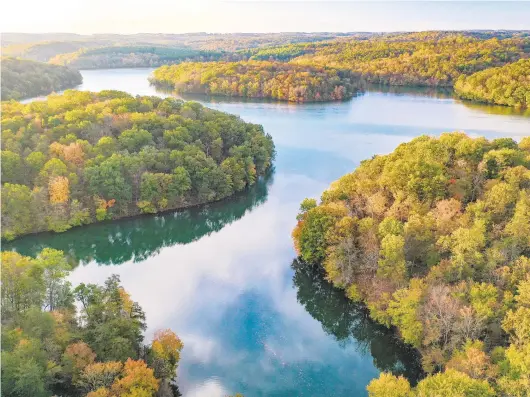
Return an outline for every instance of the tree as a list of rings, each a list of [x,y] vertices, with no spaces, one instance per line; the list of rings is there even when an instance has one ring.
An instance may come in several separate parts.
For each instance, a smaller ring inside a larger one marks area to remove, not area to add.
[[[324,259],[327,245],[326,236],[327,233],[337,221],[337,220],[346,215],[346,208],[336,205],[331,205],[327,206],[317,207],[308,211],[303,217],[294,233],[299,233],[298,235],[294,234],[298,242],[297,248],[302,258],[309,263],[317,263]]]
[[[494,397],[496,393],[487,381],[474,379],[463,373],[448,368],[445,372],[430,376],[420,382],[417,387],[417,395],[423,397],[436,397],[434,396],[448,397],[458,395],[469,397]]]
[[[396,377],[389,373],[381,373],[379,378],[372,380],[367,387],[368,392],[370,397],[411,397],[414,395],[411,389],[409,382],[402,376]]]
[[[33,224],[31,209],[31,190],[26,186],[6,183],[2,185],[2,236],[9,240],[14,238],[19,235],[27,233],[32,230]]]
[[[515,209],[514,215],[505,228],[505,234],[513,238],[514,240],[514,247],[519,252],[527,250],[530,245],[530,191],[522,190],[519,195]]]
[[[174,377],[178,362],[180,359],[180,353],[183,347],[183,344],[176,334],[167,328],[166,330],[158,330],[155,334],[151,347],[154,362],[155,373],[158,377],[171,379]]]
[[[43,355],[39,341],[34,339],[21,339],[12,352],[2,351],[2,395],[8,397],[29,396],[44,397],[50,395],[46,385],[46,361]]]
[[[22,161],[19,154],[6,150],[1,150],[1,165],[2,163],[1,175],[2,183],[19,183],[23,180],[22,169]]]
[[[76,342],[67,346],[62,356],[62,364],[71,377],[71,381],[75,384],[79,382],[80,375],[85,368],[95,362],[96,355],[88,345],[84,342]]]
[[[142,360],[134,361],[129,358],[125,363],[123,370],[123,377],[114,382],[111,389],[113,394],[126,397],[134,397],[151,396],[157,392],[159,386],[152,369],[147,367],[146,363]]]
[[[505,331],[511,335],[515,343],[519,345],[526,344],[530,344],[530,278],[527,274],[527,278],[519,283],[518,288],[518,293],[515,297],[515,299],[518,304],[516,310],[509,310],[502,322],[502,326]]]
[[[136,128],[123,131],[119,136],[118,139],[120,146],[132,153],[140,150],[143,146],[148,145],[152,143],[152,136],[150,132],[145,130]]]
[[[97,143],[95,147],[95,150],[101,155],[107,157],[109,157],[115,152],[116,148],[116,142],[114,138],[109,136],[105,136],[101,138],[100,138]]]
[[[68,170],[66,165],[60,159],[56,158],[52,158],[45,163],[40,172],[39,175],[40,178],[45,181],[48,182],[51,178],[61,176],[68,176]]]
[[[70,284],[65,279],[71,268],[64,256],[62,251],[49,248],[45,248],[36,258],[37,265],[41,267],[43,271],[42,275],[44,286],[46,291],[43,304],[46,309],[53,311],[59,308],[69,307],[72,303],[73,298],[70,291]]]
[[[15,252],[2,252],[2,270],[1,274],[2,284],[1,294],[2,318],[7,319],[17,314],[23,312],[32,306],[38,306],[42,305],[43,297],[45,290],[44,284],[42,280],[42,269],[35,266],[31,258],[22,256]]]
[[[388,311],[393,325],[397,326],[405,342],[409,343],[415,347],[420,347],[423,339],[423,325],[420,316],[420,306],[422,302],[425,287],[422,280],[412,279],[409,288],[401,289],[395,292],[389,304]]]
[[[128,358],[137,358],[140,350],[142,339],[142,332],[145,328],[145,315],[137,303],[133,302],[119,285],[119,280],[118,276],[111,276],[106,282],[104,287],[82,284],[75,289],[75,295],[83,304],[82,315],[86,322],[86,332],[85,339],[94,350],[100,360],[117,361],[124,361]]]
[[[403,237],[391,234],[387,234],[382,240],[381,243],[380,258],[378,262],[378,268],[377,273],[379,277],[393,280],[398,284],[406,279],[406,270],[404,248],[405,241]]]
[[[55,204],[64,203],[68,201],[70,192],[69,185],[69,180],[65,177],[59,176],[49,180],[51,181],[49,183],[48,189],[50,196],[50,203]]]
[[[101,388],[109,388],[113,383],[118,375],[122,372],[123,364],[120,362],[107,361],[109,362],[99,362],[87,365],[83,370],[79,379],[78,384],[81,387],[87,392],[95,391]]]
[[[484,344],[480,341],[474,341],[468,340],[462,349],[455,351],[445,367],[450,368],[466,374],[475,379],[493,379],[497,374],[497,368],[492,364],[489,356],[484,351]]]
[[[470,290],[470,297],[471,305],[476,313],[484,319],[488,320],[495,316],[496,314],[498,295],[498,290],[494,285],[486,283],[477,283],[473,284]]]

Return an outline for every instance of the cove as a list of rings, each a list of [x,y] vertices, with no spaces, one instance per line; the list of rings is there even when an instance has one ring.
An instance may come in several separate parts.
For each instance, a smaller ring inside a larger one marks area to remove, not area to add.
[[[145,310],[148,324],[147,337],[158,328],[173,328],[185,343],[178,371],[178,383],[183,396],[225,396],[239,392],[247,396],[366,396],[365,386],[381,371],[393,371],[415,381],[421,374],[419,360],[412,350],[398,341],[393,333],[372,322],[364,309],[346,300],[342,292],[331,287],[318,270],[300,267],[295,260],[290,234],[295,224],[299,203],[305,197],[318,197],[334,180],[351,171],[364,159],[391,151],[398,145],[424,133],[437,135],[444,131],[463,130],[475,136],[520,138],[530,133],[530,118],[499,107],[486,107],[456,100],[449,94],[433,90],[371,87],[367,92],[347,102],[301,105],[273,102],[193,97],[207,106],[239,115],[246,121],[262,124],[275,140],[277,155],[273,172],[247,192],[225,201],[187,210],[93,225],[59,234],[40,234],[19,239],[2,247],[33,255],[45,246],[64,250],[76,267],[71,276],[71,283],[103,282],[110,274],[119,274],[124,286]],[[170,95],[158,92],[146,82],[151,69],[83,70],[84,82],[80,89],[92,90],[117,89],[140,95]]]

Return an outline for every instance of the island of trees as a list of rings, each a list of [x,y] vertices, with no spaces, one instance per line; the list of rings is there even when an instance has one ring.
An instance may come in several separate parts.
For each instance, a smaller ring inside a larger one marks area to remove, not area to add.
[[[31,97],[47,95],[53,92],[60,91],[77,86],[82,83],[82,77],[79,71],[62,66],[51,65],[39,62],[3,57],[1,60],[1,101],[13,99],[18,100]]]
[[[62,95],[52,95],[45,101],[36,101],[26,105],[16,102],[4,103],[2,111],[2,237],[8,240],[25,234],[48,230],[62,232],[74,226],[146,213],[152,213],[220,200],[244,189],[266,173],[270,166],[274,153],[274,146],[271,137],[265,134],[261,126],[244,122],[236,116],[206,108],[198,103],[155,97],[135,97],[118,91],[103,91],[99,93],[67,91]]]
[[[530,107],[530,59],[522,59],[517,62],[500,67],[487,69],[468,76],[461,76],[457,81],[455,85],[455,92],[462,98],[476,101],[516,107],[522,108],[526,108]]]
[[[178,92],[199,93],[211,95],[230,96],[253,98],[269,98],[286,101],[297,102],[313,102],[342,100],[350,98],[363,87],[360,77],[349,72],[336,69],[310,67],[277,62],[257,61],[243,62],[184,63],[177,65],[163,66],[155,70],[151,79],[153,84],[171,87]]]
[[[1,394],[5,397],[41,397],[62,396],[111,397],[143,396],[174,397],[180,395],[174,381],[183,343],[170,329],[156,331],[150,345],[144,345],[145,315],[142,309],[121,286],[118,276],[112,276],[102,285],[82,284],[74,289],[67,280],[70,267],[62,251],[46,248],[34,258],[22,256],[15,252],[2,252],[1,275],[2,284],[1,297],[2,330],[1,365]]]
[[[370,396],[527,396],[530,382],[530,169],[530,138],[526,137],[518,144],[508,137],[489,141],[484,138],[473,139],[462,133],[447,133],[438,138],[424,136],[401,145],[391,154],[364,161],[357,170],[334,183],[322,196],[320,205],[313,199],[304,199],[293,236],[296,248],[302,261],[322,264],[329,280],[344,290],[349,298],[366,304],[372,317],[383,325],[395,327],[403,340],[421,351],[424,370],[430,374],[414,388],[403,378],[384,373],[368,386]]]

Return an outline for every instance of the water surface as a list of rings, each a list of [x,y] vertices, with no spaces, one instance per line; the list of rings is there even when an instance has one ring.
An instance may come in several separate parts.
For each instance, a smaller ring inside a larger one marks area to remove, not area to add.
[[[224,396],[241,392],[247,396],[366,396],[365,387],[381,370],[403,374],[413,381],[420,375],[420,366],[415,353],[399,342],[391,332],[373,323],[363,309],[346,300],[341,292],[331,287],[317,270],[303,268],[296,262],[290,235],[300,201],[306,197],[317,197],[336,179],[355,168],[361,160],[392,151],[398,145],[422,134],[437,135],[444,131],[463,130],[475,136],[520,138],[530,133],[530,119],[500,107],[483,106],[454,100],[449,93],[432,90],[386,89],[374,87],[347,102],[301,105],[262,101],[248,101],[193,97],[210,107],[240,115],[244,120],[261,124],[273,137],[277,150],[274,172],[248,191],[229,200],[190,210],[87,226],[61,234],[41,234],[20,239],[4,246],[32,255],[47,246],[65,250],[76,267],[71,276],[72,282],[102,282],[113,273],[119,274],[125,287],[147,312],[148,337],[158,328],[172,328],[183,340],[185,345],[178,371],[178,383],[184,396]],[[84,84],[79,88],[88,90],[115,89],[143,95],[164,95],[148,85],[147,78],[152,69],[83,70]]]

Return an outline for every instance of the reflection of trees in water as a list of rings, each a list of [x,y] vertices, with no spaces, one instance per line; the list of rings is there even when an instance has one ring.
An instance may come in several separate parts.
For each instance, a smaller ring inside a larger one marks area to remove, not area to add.
[[[396,86],[377,84],[367,84],[366,91],[371,92],[375,92],[387,94],[399,95],[403,95],[423,97],[429,97],[441,99],[449,99],[453,98],[453,92],[452,88],[442,87],[404,86]]]
[[[225,226],[241,218],[249,211],[266,201],[268,188],[272,180],[272,174],[259,180],[249,189],[226,200],[194,208],[155,215],[149,215],[80,227],[61,234],[44,233],[25,237],[4,245],[2,250],[16,250],[22,254],[34,256],[44,248],[49,247],[65,251],[73,264],[95,261],[99,264],[120,264],[131,260],[138,262],[156,254],[163,248],[179,244],[187,244],[197,240],[204,236],[220,230]]]
[[[362,352],[372,355],[375,366],[381,371],[390,371],[395,374],[403,375],[415,384],[421,377],[423,373],[419,356],[415,349],[409,347],[400,341],[393,331],[376,323],[370,319],[368,312],[363,306],[354,303],[345,297],[344,291],[337,289],[327,282],[320,267],[306,264],[296,260],[291,264],[295,272],[293,282],[297,289],[297,300],[303,305],[310,315],[321,323],[325,332],[334,336],[343,346],[353,342]]]
[[[458,102],[462,104],[466,107],[472,110],[493,115],[512,116],[530,117],[530,108],[524,109],[520,109],[508,106],[495,105],[459,99]]]
[[[530,109],[519,109],[507,106],[495,105],[460,99],[455,95],[453,89],[448,87],[396,86],[377,84],[367,84],[365,91],[370,92],[396,95],[397,96],[403,95],[419,97],[428,97],[440,99],[453,99],[458,103],[472,110],[494,115],[508,115],[515,116],[530,117]],[[207,103],[277,103],[283,106],[290,105],[294,107],[300,107],[300,104],[295,104],[263,98],[223,97],[208,96],[203,94],[184,94],[175,92],[174,90],[162,87],[156,87],[156,91],[167,95],[171,95],[189,101],[197,101]],[[363,92],[359,91],[353,98],[363,95]],[[308,103],[303,105],[307,107],[315,104]],[[331,102],[331,104],[336,104],[336,102]],[[322,102],[316,105],[322,105]]]
[[[431,97],[441,99],[453,99],[458,103],[472,110],[488,114],[499,115],[506,115],[530,117],[530,109],[518,109],[513,107],[489,104],[468,100],[459,99],[454,93],[453,88],[443,87],[427,87],[395,86],[372,84],[368,84],[366,90],[369,92],[374,92],[397,95],[403,95],[423,97]]]

